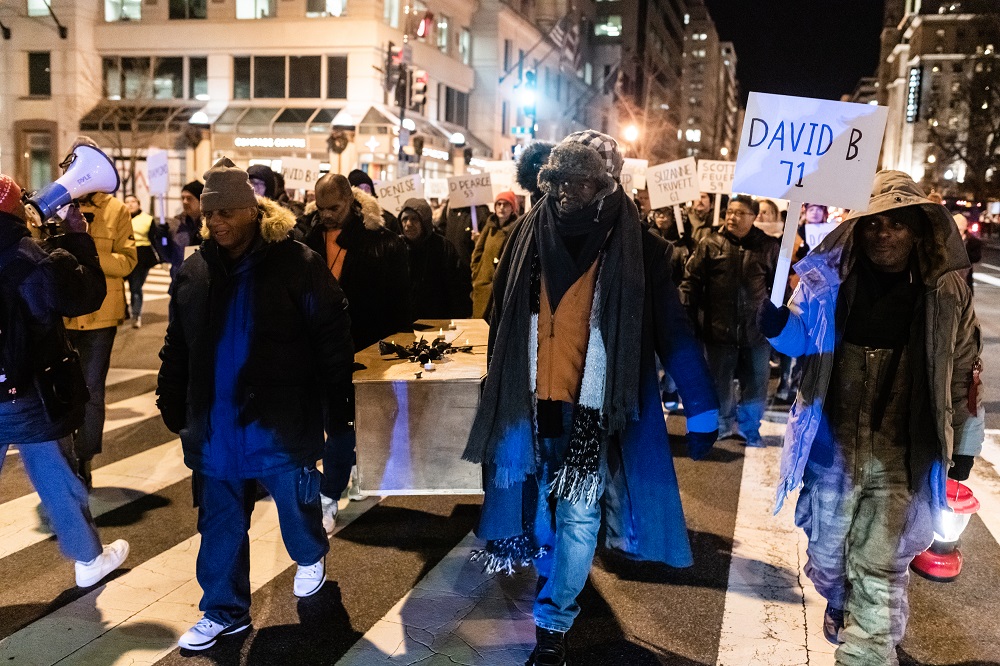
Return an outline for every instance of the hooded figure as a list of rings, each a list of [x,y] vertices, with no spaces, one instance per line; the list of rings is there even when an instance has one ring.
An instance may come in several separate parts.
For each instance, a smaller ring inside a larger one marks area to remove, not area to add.
[[[970,266],[957,228],[945,208],[928,200],[909,176],[899,171],[881,171],[876,176],[868,211],[852,213],[794,268],[801,280],[787,307],[776,308],[765,300],[759,313],[761,329],[778,352],[802,358],[804,376],[789,416],[782,459],[776,511],[788,493],[801,486],[795,520],[809,535],[805,572],[828,602],[823,633],[837,645],[837,665],[897,664],[896,649],[906,626],[908,567],[912,558],[931,544],[934,528],[932,516],[946,507],[946,476],[965,480],[985,438],[980,375],[982,342],[970,292],[961,272]]]
[[[453,245],[445,238],[434,232],[430,205],[423,199],[412,198],[405,202],[400,212],[400,220],[403,231],[402,235],[408,247],[408,261],[410,270],[411,306],[413,319],[453,319],[469,317],[471,310],[471,284],[469,267],[461,261]]]
[[[292,589],[297,597],[311,596],[323,586],[329,544],[323,525],[319,493],[321,476],[314,463],[323,453],[326,412],[338,410],[350,398],[353,355],[346,298],[320,256],[287,237],[295,221],[289,212],[271,199],[256,197],[245,172],[223,157],[206,174],[201,203],[206,219],[203,247],[184,263],[173,286],[172,316],[160,355],[157,404],[167,428],[180,435],[186,465],[195,472],[201,543],[196,577],[204,592],[200,606],[206,615],[179,639],[180,647],[197,651],[211,647],[219,636],[241,632],[250,626],[250,561],[248,531],[257,481],[272,495],[280,518],[282,538],[290,557],[299,564]]]
[[[357,188],[366,194],[370,195],[377,200],[377,192],[373,181],[367,173],[358,169],[354,169],[349,173],[347,177],[352,187]],[[384,226],[390,231],[396,234],[402,234],[402,231],[399,219],[388,210],[383,209],[381,214],[383,219]]]
[[[623,161],[615,139],[594,131],[572,133],[553,150],[538,179],[545,195],[513,230],[493,281],[494,305],[488,354],[489,369],[464,458],[482,465],[485,499],[476,534],[489,542],[480,556],[493,573],[536,562],[540,586],[534,608],[537,643],[534,664],[564,664],[564,636],[580,610],[576,600],[587,579],[604,514],[606,544],[636,558],[689,567],[692,562],[657,383],[656,358],[678,379],[688,419],[688,442],[693,458],[707,454],[716,437],[717,402],[702,354],[671,281],[670,246],[641,225],[636,208],[617,184]]]

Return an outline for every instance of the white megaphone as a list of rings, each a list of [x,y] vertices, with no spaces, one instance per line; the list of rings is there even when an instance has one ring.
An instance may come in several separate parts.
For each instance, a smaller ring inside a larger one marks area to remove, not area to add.
[[[97,192],[113,194],[120,186],[120,177],[112,161],[103,151],[88,145],[81,145],[75,148],[72,161],[65,174],[29,197],[26,203],[37,210],[42,220],[47,220],[74,200]]]

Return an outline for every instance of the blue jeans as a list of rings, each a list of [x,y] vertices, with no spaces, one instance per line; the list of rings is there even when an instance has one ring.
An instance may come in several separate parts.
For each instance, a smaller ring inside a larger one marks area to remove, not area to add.
[[[101,554],[103,550],[89,507],[87,490],[71,465],[71,461],[75,462],[70,437],[61,440],[19,445],[18,449],[28,476],[38,495],[48,517],[49,522],[56,535],[60,550],[67,557],[73,560],[88,562]],[[9,444],[0,444],[0,469],[2,469]]]
[[[720,436],[734,435],[735,425],[750,445],[759,445],[761,440],[759,429],[766,402],[769,371],[770,346],[766,344],[753,346],[722,345],[708,344],[706,348],[707,361],[720,404],[719,415],[719,426]],[[739,382],[740,394],[738,402],[733,387],[734,378]]]
[[[291,558],[300,565],[311,565],[324,558],[329,549],[329,543],[322,525],[322,513],[319,498],[319,472],[313,468],[301,468],[257,479],[224,480],[201,475],[198,527],[202,540],[197,559],[196,575],[203,592],[200,608],[209,619],[227,626],[249,618],[251,599],[250,574],[250,543],[248,534],[258,480],[269,493],[276,505],[283,542]]]
[[[537,474],[538,500],[535,522],[535,535],[539,546],[548,546],[548,552],[534,561],[541,585],[535,600],[533,613],[536,625],[544,629],[562,632],[568,631],[581,610],[576,600],[587,582],[597,544],[602,512],[600,498],[603,494],[606,469],[602,469],[602,481],[597,501],[589,507],[584,499],[575,503],[549,496],[550,483],[561,464],[567,448],[572,424],[572,405],[563,404],[563,436],[556,438],[538,438],[539,465]]]
[[[77,431],[74,438],[74,448],[77,458],[82,461],[90,460],[102,451],[105,416],[105,395],[106,383],[116,331],[116,326],[91,330],[67,330],[68,339],[79,353],[83,372],[90,396],[85,408],[84,422]]]

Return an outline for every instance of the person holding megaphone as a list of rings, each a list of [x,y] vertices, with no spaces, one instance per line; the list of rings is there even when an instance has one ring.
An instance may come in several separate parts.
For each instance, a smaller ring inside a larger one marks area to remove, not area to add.
[[[29,216],[38,223],[45,221],[39,210],[49,211],[45,203],[33,198],[27,215],[19,186],[8,177],[0,173],[0,469],[10,445],[15,444],[64,555],[76,561],[76,585],[92,587],[121,565],[129,553],[129,544],[122,539],[103,547],[89,510],[87,491],[70,462],[75,462],[71,434],[83,423],[88,393],[77,353],[70,347],[62,317],[79,316],[98,308],[108,293],[94,241],[87,233],[87,222],[76,205],[67,206],[64,217],[44,244],[33,240],[26,223]]]
[[[86,314],[66,319],[65,324],[70,341],[78,351],[90,397],[86,406],[84,419],[74,436],[74,449],[78,462],[78,471],[88,489],[92,489],[91,463],[94,456],[102,451],[105,416],[105,387],[116,330],[125,320],[126,308],[124,281],[138,263],[130,214],[122,201],[112,196],[120,183],[113,165],[90,138],[82,136],[75,140],[70,152],[61,164],[65,174],[55,183],[62,183],[79,203],[81,212],[89,222],[89,233],[95,243],[106,282],[107,294],[99,308]]]

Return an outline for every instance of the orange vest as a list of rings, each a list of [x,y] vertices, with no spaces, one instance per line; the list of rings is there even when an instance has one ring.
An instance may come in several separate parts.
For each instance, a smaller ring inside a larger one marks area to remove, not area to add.
[[[590,317],[595,288],[598,263],[596,259],[589,269],[572,285],[561,299],[555,311],[551,309],[543,279],[541,288],[538,333],[537,398],[541,400],[557,400],[574,404],[578,401],[589,340]]]

